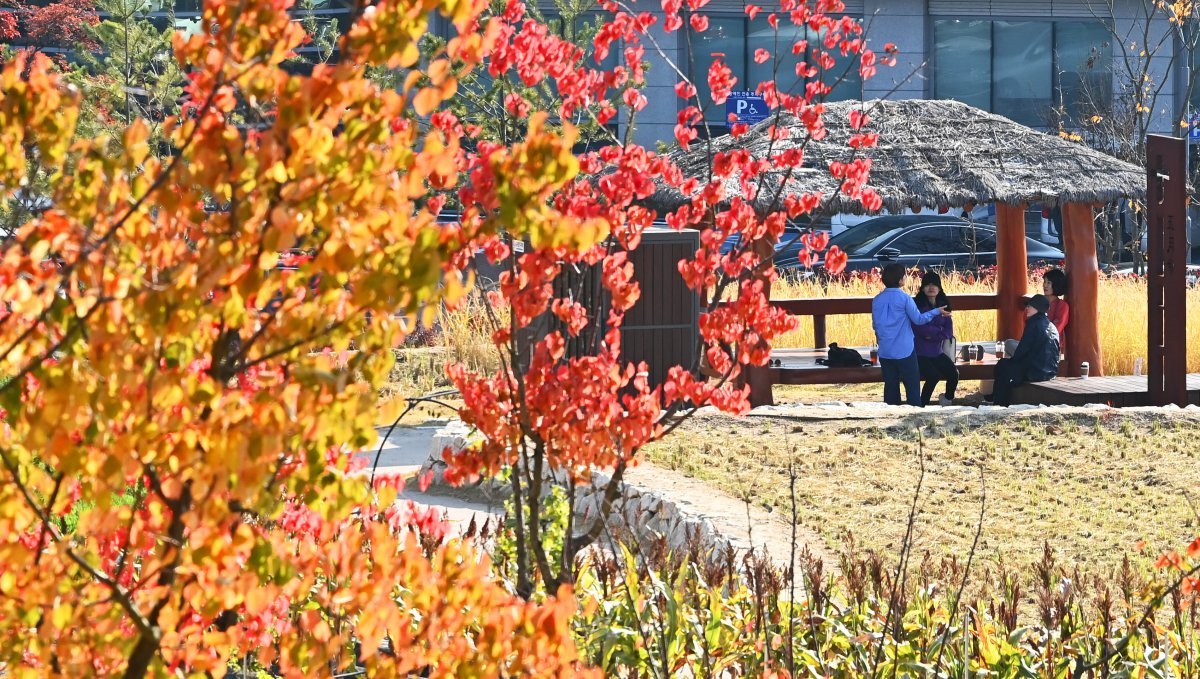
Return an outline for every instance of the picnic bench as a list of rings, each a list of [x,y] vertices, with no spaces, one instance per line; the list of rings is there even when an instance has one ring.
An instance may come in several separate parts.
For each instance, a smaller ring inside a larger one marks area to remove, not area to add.
[[[772,300],[770,304],[795,316],[811,316],[816,348],[806,349],[774,349],[771,355],[771,366],[750,367],[747,372],[747,383],[750,387],[750,400],[753,407],[773,404],[772,387],[777,384],[794,385],[866,383],[882,382],[882,371],[878,365],[855,367],[829,367],[817,363],[817,358],[825,358],[828,344],[826,322],[827,316],[840,315],[870,314],[873,297],[841,297],[837,298],[781,299]],[[998,359],[993,351],[985,351],[982,360],[968,362],[956,360],[961,380],[989,380],[994,378],[994,367]],[[999,308],[999,296],[995,293],[954,295],[950,299],[952,311],[993,310]],[[960,338],[959,344],[982,344],[986,349],[994,345],[996,339],[977,341]],[[851,347],[858,350],[866,358],[869,354],[869,348]]]

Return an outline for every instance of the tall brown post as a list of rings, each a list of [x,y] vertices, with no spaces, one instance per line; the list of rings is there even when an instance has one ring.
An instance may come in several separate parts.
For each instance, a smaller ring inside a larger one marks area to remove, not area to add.
[[[772,390],[774,380],[772,376],[772,369],[767,367],[746,366],[746,372],[745,383],[750,386],[750,393],[749,397],[752,407],[774,404]],[[774,239],[768,238],[762,238],[749,244],[748,248],[755,256],[757,261],[770,262],[774,254]],[[771,297],[771,282],[764,269],[752,276],[763,283],[763,293],[769,301]]]
[[[1186,140],[1157,135],[1147,135],[1148,276],[1148,368],[1150,403],[1157,405],[1172,403],[1182,406],[1187,405],[1186,376],[1186,262],[1188,250],[1186,227]]]
[[[1023,312],[1021,298],[1026,292],[1028,277],[1024,212],[1025,206],[1021,204],[1013,205],[997,203],[997,260],[996,289],[998,300],[997,327],[997,340],[1020,338],[1023,328]]]
[[[762,238],[751,243],[749,249],[754,255],[757,261],[770,263],[773,258],[775,250],[775,240],[772,238]],[[755,277],[763,282],[763,293],[767,299],[771,299],[771,282],[766,273],[768,268],[764,266]]]
[[[1070,306],[1070,314],[1067,327],[1066,376],[1079,376],[1082,362],[1089,362],[1089,375],[1103,376],[1103,368],[1098,321],[1099,270],[1097,257],[1093,207],[1087,204],[1067,203],[1062,206],[1062,236],[1068,280],[1067,300]]]

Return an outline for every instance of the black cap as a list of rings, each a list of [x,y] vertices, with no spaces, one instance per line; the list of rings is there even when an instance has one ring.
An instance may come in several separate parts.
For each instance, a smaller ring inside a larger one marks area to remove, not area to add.
[[[1036,294],[1029,299],[1024,306],[1032,307],[1042,313],[1047,313],[1050,305],[1048,298],[1041,294]]]

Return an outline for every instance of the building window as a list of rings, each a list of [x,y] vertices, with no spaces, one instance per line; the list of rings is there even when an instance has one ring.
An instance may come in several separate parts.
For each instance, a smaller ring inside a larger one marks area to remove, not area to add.
[[[806,83],[796,75],[796,65],[803,61],[813,64],[813,58],[821,43],[820,34],[806,28],[780,24],[778,32],[767,24],[765,16],[761,15],[753,20],[744,17],[724,16],[710,16],[708,29],[702,33],[688,28],[688,51],[691,56],[688,72],[699,93],[706,120],[715,134],[724,132],[727,121],[724,105],[713,105],[707,78],[708,70],[716,57],[723,60],[737,79],[736,90],[755,90],[762,81],[774,80],[780,92],[803,94]],[[858,71],[858,59],[839,55],[838,50],[830,50],[837,62],[834,69],[817,77],[834,88],[825,99],[832,101],[862,98],[862,81]],[[757,49],[766,49],[773,57],[763,64],[755,63],[754,54]],[[809,48],[801,54],[793,54],[793,45],[804,38],[809,41]]]
[[[934,25],[934,98],[952,99],[1005,116],[1019,123],[1036,127],[1050,127],[1056,119],[1053,109],[1061,109],[1068,122],[1111,108],[1113,87],[1111,33],[1103,23],[1078,21],[1023,21],[935,20]]]
[[[1180,90],[1186,90],[1190,79],[1191,89],[1188,95],[1188,113],[1195,114],[1200,111],[1200,38],[1197,34],[1200,30],[1200,22],[1193,20],[1184,21],[1179,47],[1185,54],[1184,61],[1190,68],[1181,73],[1180,82]],[[1196,150],[1194,142],[1191,148]]]

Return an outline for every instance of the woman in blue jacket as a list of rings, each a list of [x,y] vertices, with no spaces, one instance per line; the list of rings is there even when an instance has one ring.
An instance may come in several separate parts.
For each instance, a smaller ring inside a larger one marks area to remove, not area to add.
[[[959,372],[952,359],[943,352],[943,343],[954,336],[953,319],[949,316],[936,316],[927,323],[912,326],[915,337],[915,349],[921,377],[925,382],[921,393],[922,405],[929,405],[939,381],[946,381],[946,392],[938,397],[938,405],[947,406],[952,404],[959,379]],[[913,298],[919,311],[924,312],[941,307],[950,309],[949,301],[943,290],[940,276],[932,271],[926,271],[922,277],[920,290]]]
[[[921,407],[919,366],[915,350],[915,339],[912,326],[925,324],[937,316],[947,316],[951,313],[943,308],[936,308],[923,313],[918,310],[914,301],[902,288],[907,272],[903,264],[893,263],[883,268],[880,276],[886,288],[872,300],[872,322],[878,348],[879,362],[884,382],[884,401],[890,405],[902,405],[900,387],[904,385],[905,401],[909,405]]]

